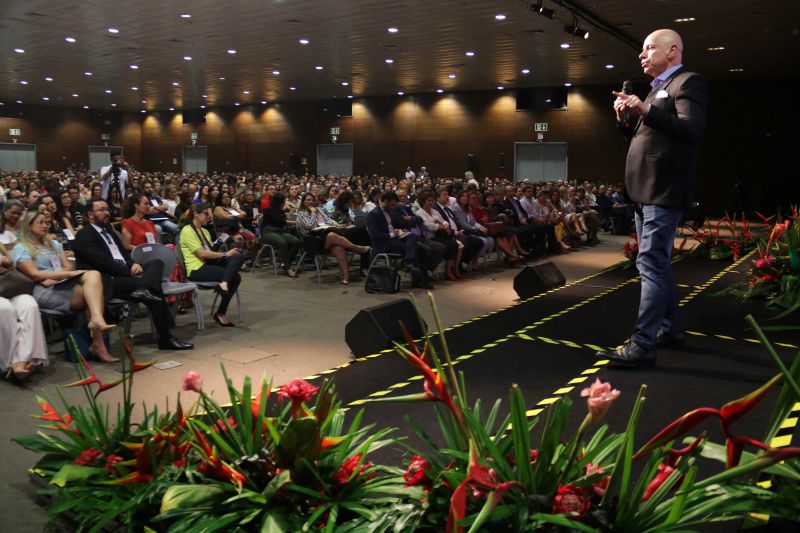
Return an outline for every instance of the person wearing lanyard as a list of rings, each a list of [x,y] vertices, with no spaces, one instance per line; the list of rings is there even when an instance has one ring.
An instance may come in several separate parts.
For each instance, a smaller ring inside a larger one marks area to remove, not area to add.
[[[224,252],[213,251],[209,232],[203,227],[211,221],[210,206],[204,203],[192,204],[190,209],[191,221],[183,227],[180,233],[180,250],[184,259],[187,277],[188,281],[215,281],[220,283],[215,289],[221,296],[219,307],[213,316],[215,321],[223,327],[236,327],[227,317],[227,308],[232,297],[236,292],[241,281],[240,270],[246,258],[237,247]]]
[[[88,325],[92,340],[89,351],[97,360],[110,363],[120,361],[108,352],[102,336],[116,326],[105,323],[104,314],[104,298],[101,274],[95,270],[75,270],[73,263],[67,258],[60,243],[48,238],[50,223],[49,215],[36,211],[27,212],[21,231],[20,242],[12,249],[12,258],[21,272],[37,283],[33,291],[33,296],[40,308],[52,310],[65,314],[87,309]]]
[[[87,225],[78,232],[72,246],[79,266],[95,269],[102,273],[108,294],[113,298],[133,299],[142,302],[151,313],[158,338],[158,348],[164,350],[187,350],[193,348],[193,344],[181,342],[170,334],[170,330],[173,320],[169,307],[164,298],[161,287],[161,283],[164,266],[163,261],[157,260],[148,262],[144,265],[135,264],[117,235],[109,225],[110,214],[107,203],[100,199],[92,199],[87,205]]]

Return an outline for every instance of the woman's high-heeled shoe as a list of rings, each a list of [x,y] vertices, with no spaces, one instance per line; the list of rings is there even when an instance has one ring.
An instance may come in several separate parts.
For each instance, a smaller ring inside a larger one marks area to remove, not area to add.
[[[20,381],[25,380],[30,374],[30,370],[26,368],[25,363],[16,363],[9,366],[6,373],[6,378],[10,380],[13,379]]]
[[[223,327],[227,327],[229,328],[236,327],[236,325],[231,322],[223,323],[220,318],[218,313],[214,313],[213,318],[216,323]]]
[[[100,324],[94,321],[90,321],[87,326],[90,331],[99,331],[104,334],[109,332],[118,326],[115,324]]]

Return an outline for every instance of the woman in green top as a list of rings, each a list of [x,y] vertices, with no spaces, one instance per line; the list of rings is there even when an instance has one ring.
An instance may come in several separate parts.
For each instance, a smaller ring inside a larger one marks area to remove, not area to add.
[[[238,248],[232,248],[226,252],[218,252],[213,250],[209,232],[204,227],[211,220],[210,205],[203,203],[191,205],[190,211],[191,221],[184,226],[180,234],[180,250],[183,257],[186,270],[186,276],[189,281],[215,281],[220,283],[215,289],[221,296],[220,304],[213,316],[215,321],[223,327],[234,327],[226,315],[229,302],[236,292],[241,281],[240,270],[246,258]]]

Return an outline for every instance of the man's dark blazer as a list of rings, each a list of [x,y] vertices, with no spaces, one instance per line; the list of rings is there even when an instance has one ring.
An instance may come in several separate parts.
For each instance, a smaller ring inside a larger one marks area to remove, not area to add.
[[[115,262],[104,239],[91,224],[86,224],[76,235],[71,247],[75,253],[78,268],[95,270],[114,277],[131,277],[130,268],[134,263],[129,253],[124,248],[116,232],[111,229],[106,231],[116,244],[127,265],[123,266]]]
[[[709,89],[706,81],[698,74],[686,71],[683,67],[672,74],[655,90],[646,97],[643,103],[650,104],[649,112],[637,121],[618,125],[630,142],[626,163],[625,179],[627,196],[637,204],[653,204],[683,209],[690,206],[693,200],[698,148],[705,128],[709,98]]]
[[[385,253],[391,238],[389,230],[389,225],[387,221],[382,208],[378,205],[368,213],[366,219],[366,227],[369,234],[373,249],[373,254],[381,253]]]

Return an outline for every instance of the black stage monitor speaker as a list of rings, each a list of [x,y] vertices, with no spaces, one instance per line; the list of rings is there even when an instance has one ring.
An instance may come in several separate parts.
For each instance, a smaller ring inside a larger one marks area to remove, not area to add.
[[[400,321],[404,324],[413,338],[418,339],[425,334],[427,326],[420,323],[413,305],[409,299],[400,299],[361,310],[355,316],[345,327],[345,340],[352,353],[357,357],[361,357],[379,352],[385,349],[393,347],[393,341],[404,343],[405,339],[400,326]]]
[[[514,279],[513,287],[520,299],[524,300],[546,291],[552,288],[565,285],[566,279],[554,263],[550,262],[546,262],[539,265],[525,267]]]

